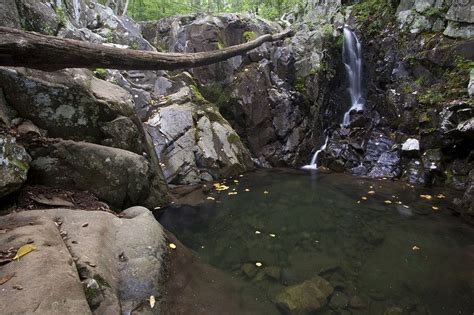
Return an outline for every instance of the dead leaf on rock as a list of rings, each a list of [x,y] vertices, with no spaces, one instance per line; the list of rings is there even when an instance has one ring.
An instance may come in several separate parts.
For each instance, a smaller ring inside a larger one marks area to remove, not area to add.
[[[14,274],[16,273],[13,273],[9,274],[1,278],[0,279],[0,285],[2,285],[7,282],[16,275]]]
[[[155,297],[152,295],[149,300],[150,306],[152,308],[154,308],[156,301]]]
[[[18,250],[16,254],[13,258],[13,260],[15,260],[19,261],[20,258],[35,250],[36,250],[36,246],[35,246],[31,244],[28,244],[21,246]]]

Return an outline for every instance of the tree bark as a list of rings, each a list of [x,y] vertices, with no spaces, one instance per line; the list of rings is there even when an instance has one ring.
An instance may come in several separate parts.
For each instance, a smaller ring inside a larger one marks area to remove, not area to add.
[[[130,70],[172,70],[197,67],[211,64],[226,60],[235,56],[241,55],[267,42],[277,41],[294,35],[290,29],[274,35],[266,34],[246,43],[208,52],[186,53],[165,53],[116,48],[108,45],[93,44],[88,42],[61,38],[4,27],[0,27],[0,66],[26,67],[50,71],[66,68],[100,68]]]

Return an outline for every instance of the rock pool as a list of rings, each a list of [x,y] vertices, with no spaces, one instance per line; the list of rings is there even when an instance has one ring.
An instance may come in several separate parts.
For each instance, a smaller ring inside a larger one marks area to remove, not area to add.
[[[260,301],[264,314],[278,314],[277,302],[280,310],[291,304],[307,304],[300,295],[297,301],[286,301],[282,304],[281,299],[293,299],[288,289],[300,290],[299,285],[318,276],[328,281],[333,290],[320,306],[311,304],[303,313],[314,311],[318,314],[472,314],[474,310],[474,229],[452,214],[450,201],[457,193],[437,188],[419,188],[400,181],[363,179],[341,174],[328,174],[286,170],[255,171],[220,183],[230,188],[218,192],[213,189],[206,202],[196,207],[188,206],[175,207],[164,211],[159,221],[188,247],[194,250],[202,260],[236,278],[243,280],[241,299],[242,303],[249,299]]]

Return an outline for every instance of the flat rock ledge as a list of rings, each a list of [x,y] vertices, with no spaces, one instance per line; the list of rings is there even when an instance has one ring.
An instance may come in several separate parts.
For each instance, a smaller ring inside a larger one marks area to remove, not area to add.
[[[9,251],[13,251],[26,244],[32,244],[37,248],[18,260],[0,264],[0,273],[2,281],[11,276],[9,280],[0,285],[0,314],[131,314],[158,314],[159,304],[152,309],[149,302],[150,296],[154,296],[158,300],[163,271],[163,258],[166,251],[165,232],[148,209],[141,207],[133,207],[127,209],[118,216],[108,212],[64,209],[33,210],[20,212],[0,217],[0,249],[3,254]]]

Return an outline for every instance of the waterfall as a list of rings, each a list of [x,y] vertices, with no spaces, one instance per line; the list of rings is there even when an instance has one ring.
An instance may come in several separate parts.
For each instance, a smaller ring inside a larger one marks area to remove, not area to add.
[[[341,127],[345,127],[349,125],[350,121],[350,112],[354,110],[359,111],[363,110],[364,106],[364,100],[362,96],[362,47],[355,33],[347,27],[344,27],[343,33],[344,37],[342,56],[349,84],[348,90],[351,98],[351,106],[348,111],[344,115]],[[325,141],[321,148],[315,152],[311,160],[310,164],[302,167],[304,169],[308,169],[313,170],[317,169],[317,161],[319,154],[326,149],[330,135],[327,133]]]
[[[362,96],[362,89],[361,85],[362,79],[362,50],[361,45],[354,32],[345,26],[343,33],[344,33],[343,50],[342,54],[343,56],[343,61],[349,83],[348,89],[351,100],[351,106],[347,112],[344,115],[342,126],[348,126],[350,122],[350,112],[354,110],[359,111],[364,109],[364,100]]]
[[[318,168],[317,163],[317,159],[320,153],[326,149],[329,139],[329,133],[326,137],[324,144],[322,145],[320,149],[316,151],[311,160],[310,164],[308,165],[303,166],[302,169],[314,169],[314,170]]]
[[[80,20],[80,5],[79,0],[72,0],[73,12],[75,22],[78,24]]]

